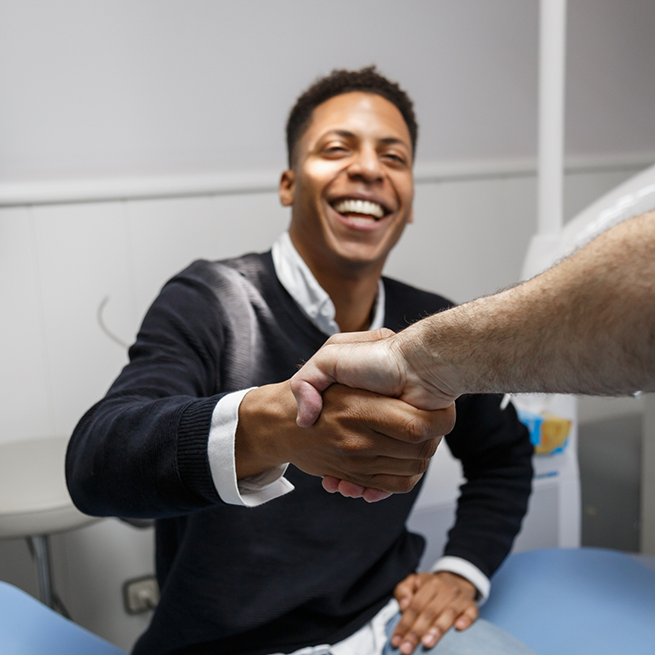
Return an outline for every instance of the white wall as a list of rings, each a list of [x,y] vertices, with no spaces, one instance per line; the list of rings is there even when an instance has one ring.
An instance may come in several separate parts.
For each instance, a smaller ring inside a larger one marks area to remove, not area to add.
[[[0,14],[0,181],[210,170],[277,169],[284,163],[283,125],[292,100],[313,78],[336,67],[355,67],[375,63],[391,77],[400,80],[414,98],[421,125],[419,161],[492,160],[534,156],[536,145],[537,42],[538,1],[534,0],[252,0],[241,2],[224,0],[2,0]],[[650,34],[655,23],[655,4],[649,0],[570,0],[568,35],[569,49],[567,88],[567,153],[587,156],[655,152],[655,125],[651,115],[655,100],[655,44]]]

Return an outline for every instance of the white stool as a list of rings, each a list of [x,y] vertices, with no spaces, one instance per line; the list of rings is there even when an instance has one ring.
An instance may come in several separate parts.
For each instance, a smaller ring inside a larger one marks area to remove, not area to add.
[[[83,526],[99,519],[81,513],[74,506],[66,488],[64,465],[68,437],[49,437],[0,443],[0,538],[26,538],[31,546],[36,563],[40,601],[54,609],[57,597],[53,584],[50,557],[49,535]]]

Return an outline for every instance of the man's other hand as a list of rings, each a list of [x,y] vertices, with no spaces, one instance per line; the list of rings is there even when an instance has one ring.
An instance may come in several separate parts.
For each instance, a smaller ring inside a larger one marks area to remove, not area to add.
[[[247,477],[289,461],[305,472],[316,476],[336,478],[356,488],[371,488],[388,494],[409,492],[421,478],[443,435],[451,432],[455,421],[455,410],[452,406],[436,412],[418,409],[400,400],[334,384],[325,393],[325,406],[319,418],[311,428],[300,428],[296,422],[296,404],[288,382],[253,389],[245,395],[240,408],[235,447],[238,478]]]
[[[391,638],[391,644],[398,649],[402,655],[410,655],[420,643],[427,648],[433,648],[449,628],[453,626],[458,630],[464,630],[474,623],[479,613],[475,599],[477,591],[473,584],[464,578],[452,573],[442,571],[437,573],[426,573],[412,574],[396,586],[394,594],[399,604],[402,616]]]

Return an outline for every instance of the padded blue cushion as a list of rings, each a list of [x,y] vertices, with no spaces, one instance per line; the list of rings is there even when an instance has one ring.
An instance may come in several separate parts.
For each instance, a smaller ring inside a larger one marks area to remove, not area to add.
[[[126,655],[124,651],[66,619],[24,592],[4,582],[0,582],[0,654],[9,655]]]
[[[626,554],[608,550],[583,548],[542,550],[511,555],[493,577],[490,599],[481,607],[481,616],[512,634],[541,655],[655,655],[655,572],[638,563]]]

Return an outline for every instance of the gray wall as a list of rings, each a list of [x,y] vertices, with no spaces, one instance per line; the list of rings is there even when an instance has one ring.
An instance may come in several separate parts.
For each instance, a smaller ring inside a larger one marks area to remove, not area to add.
[[[254,0],[243,2],[207,0],[58,0],[2,0],[0,16],[0,180],[186,171],[279,168],[284,162],[282,126],[293,98],[315,77],[336,67],[355,67],[375,63],[391,77],[400,80],[414,98],[421,125],[419,161],[493,160],[534,156],[536,143],[538,1],[534,0]],[[655,46],[651,33],[655,20],[655,4],[649,0],[569,0],[566,153],[576,156],[600,156],[654,152]]]

